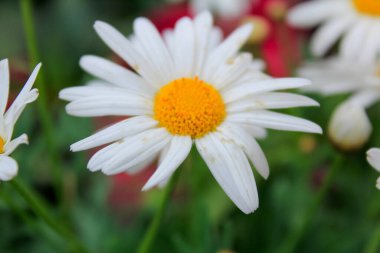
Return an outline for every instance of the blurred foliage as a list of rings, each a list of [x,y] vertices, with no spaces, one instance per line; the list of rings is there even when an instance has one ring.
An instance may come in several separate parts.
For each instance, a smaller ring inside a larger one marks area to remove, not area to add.
[[[54,115],[55,134],[63,161],[65,193],[64,203],[58,203],[53,193],[50,169],[47,164],[45,139],[35,116],[35,107],[29,107],[18,122],[15,134],[27,132],[30,137],[30,147],[21,146],[14,155],[21,167],[19,175],[42,194],[57,216],[74,229],[85,245],[94,252],[133,252],[147,227],[155,210],[161,191],[155,190],[141,194],[146,198],[142,206],[133,207],[128,201],[120,204],[127,209],[138,209],[133,212],[118,212],[108,201],[114,180],[101,174],[94,174],[85,169],[89,153],[70,153],[69,145],[93,132],[96,128],[91,120],[67,116],[64,112],[64,103],[57,100],[57,92],[64,87],[81,84],[87,78],[78,66],[79,57],[85,54],[110,55],[110,51],[97,36],[91,26],[96,19],[108,21],[127,35],[131,31],[131,19],[162,3],[155,0],[130,0],[126,1],[110,0],[34,0],[40,50],[44,69],[48,79],[51,110]],[[247,216],[238,210],[219,187],[197,152],[193,149],[191,157],[192,168],[182,172],[180,184],[172,201],[154,248],[153,252],[214,253],[224,249],[240,253],[251,252],[276,252],[276,248],[299,223],[304,211],[311,203],[325,174],[339,152],[332,147],[327,137],[303,134],[269,131],[269,137],[260,143],[270,163],[271,175],[266,181],[256,174],[261,206],[255,213]],[[380,194],[374,187],[377,174],[365,161],[365,151],[371,146],[380,146],[380,120],[372,120],[374,131],[370,143],[360,151],[345,155],[344,165],[334,183],[296,252],[331,252],[335,253],[360,252],[380,221]],[[0,253],[37,252],[67,252],[67,244],[42,223],[6,183],[1,183],[0,188],[0,230]],[[26,70],[27,63],[22,25],[17,0],[1,0],[0,5],[0,28],[2,32],[0,43],[0,58],[9,58],[12,66]],[[314,96],[321,103],[321,108],[291,109],[286,112],[311,119],[325,128],[332,111],[344,96],[326,98]],[[380,105],[369,110],[370,119],[380,119]],[[12,86],[12,91],[18,92],[20,86]],[[23,220],[16,214],[21,211],[25,216]]]

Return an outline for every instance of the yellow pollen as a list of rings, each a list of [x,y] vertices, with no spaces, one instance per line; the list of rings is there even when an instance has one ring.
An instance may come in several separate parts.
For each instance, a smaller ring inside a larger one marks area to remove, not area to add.
[[[190,136],[193,138],[199,138],[210,132],[215,131],[218,126],[222,123],[226,115],[225,106],[224,102],[219,92],[211,85],[197,78],[182,78],[173,81],[162,87],[155,96],[154,107],[154,118],[159,122],[160,126],[165,127],[168,131],[174,135]]]
[[[380,16],[380,1],[378,0],[353,0],[353,4],[357,11],[363,14],[373,16]]]
[[[5,142],[0,136],[0,154],[4,153],[5,150],[4,149]]]

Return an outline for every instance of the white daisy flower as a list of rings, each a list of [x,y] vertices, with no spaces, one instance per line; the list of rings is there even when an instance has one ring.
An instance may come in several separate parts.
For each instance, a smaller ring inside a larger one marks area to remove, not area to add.
[[[380,51],[380,38],[379,34],[380,20],[380,1],[376,0],[312,0],[296,5],[290,12],[288,18],[289,22],[297,27],[306,28],[322,25],[313,36],[311,45],[312,53],[318,57],[323,55],[342,37],[343,37],[340,49],[342,56],[348,59],[355,59],[365,63],[374,62]]]
[[[361,148],[368,140],[372,131],[372,126],[365,110],[380,100],[380,72],[379,65],[373,64],[360,64],[340,58],[332,58],[327,60],[308,63],[298,71],[300,76],[311,79],[314,84],[303,89],[309,91],[318,92],[324,95],[330,95],[352,93],[352,96],[342,103],[334,112],[329,125],[329,135],[333,142],[345,150],[353,150]]]
[[[371,148],[367,153],[367,159],[371,166],[373,166],[376,170],[380,172],[380,149],[378,148]],[[377,180],[376,186],[380,191],[380,176]]]
[[[28,144],[28,139],[26,133],[12,140],[13,130],[16,122],[24,109],[26,105],[36,100],[38,96],[38,89],[32,89],[32,87],[39,71],[41,64],[38,64],[23,88],[17,97],[7,111],[5,111],[7,105],[9,90],[9,73],[8,60],[4,60],[0,61],[0,181],[6,181],[10,180],[16,176],[18,171],[18,164],[14,159],[10,157],[11,153],[21,144]]]
[[[266,110],[305,106],[318,106],[317,102],[303,96],[277,91],[286,89],[302,87],[311,83],[307,80],[300,78],[272,79],[257,70],[258,67],[249,53],[238,53],[252,31],[251,25],[243,25],[222,42],[218,29],[212,27],[212,17],[208,12],[197,15],[193,21],[187,17],[179,20],[174,29],[166,32],[163,40],[150,21],[144,18],[135,19],[133,40],[129,40],[108,24],[99,21],[95,22],[95,30],[107,45],[133,67],[137,74],[105,59],[94,56],[85,56],[79,61],[82,68],[100,79],[82,87],[66,88],[59,93],[61,98],[70,101],[66,108],[69,114],[77,116],[97,116],[114,115],[133,116],[107,128],[70,146],[73,151],[85,150],[106,144],[113,143],[98,151],[90,160],[87,167],[92,171],[101,171],[108,175],[126,172],[135,174],[148,162],[152,161],[159,155],[159,167],[143,188],[145,190],[165,183],[189,154],[194,143],[216,180],[236,205],[245,213],[252,213],[258,206],[258,193],[249,160],[265,179],[269,176],[268,164],[264,154],[254,137],[258,133],[263,134],[265,128],[316,133],[321,133],[321,128],[310,121]]]
[[[233,18],[240,17],[246,13],[249,9],[252,0],[190,0],[191,7],[194,13],[199,13],[207,10],[212,12],[219,16],[227,18]]]

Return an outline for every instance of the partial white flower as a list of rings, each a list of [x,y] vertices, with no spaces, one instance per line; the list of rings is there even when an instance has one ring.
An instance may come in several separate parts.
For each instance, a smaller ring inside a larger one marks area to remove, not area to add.
[[[344,150],[353,150],[361,148],[367,141],[372,131],[372,127],[365,110],[380,100],[380,78],[379,65],[373,64],[361,64],[339,58],[332,58],[327,60],[308,63],[303,67],[299,69],[299,75],[312,80],[313,84],[303,90],[317,92],[326,95],[330,95],[350,93],[353,94],[335,110],[329,125],[329,136],[335,144]]]
[[[191,7],[194,13],[199,13],[207,10],[212,12],[219,16],[226,18],[235,18],[240,17],[245,14],[246,14],[253,0],[190,0]]]
[[[6,181],[10,180],[16,176],[18,171],[18,163],[9,155],[21,144],[28,144],[28,139],[26,133],[12,140],[13,130],[16,122],[27,104],[36,100],[38,96],[38,89],[32,89],[32,87],[42,64],[38,64],[23,88],[17,97],[7,111],[5,111],[7,105],[9,90],[9,71],[8,60],[4,60],[0,61],[0,181]]]
[[[173,30],[166,31],[163,39],[150,21],[144,18],[135,19],[133,40],[129,40],[108,24],[99,21],[95,22],[95,29],[106,44],[132,66],[136,73],[97,56],[84,56],[80,61],[81,67],[99,79],[83,87],[66,88],[60,92],[60,97],[70,102],[65,109],[70,115],[92,117],[110,115],[132,116],[72,145],[71,150],[76,151],[84,150],[111,143],[96,153],[89,161],[88,168],[92,171],[100,170],[108,176],[125,172],[134,174],[143,168],[142,163],[159,157],[159,167],[143,188],[145,190],[164,184],[187,157],[194,143],[216,180],[236,205],[245,213],[252,213],[258,206],[258,195],[250,161],[255,166],[259,174],[265,178],[269,177],[269,167],[264,154],[254,136],[265,136],[265,128],[316,133],[321,133],[321,128],[310,121],[267,110],[306,106],[317,106],[318,103],[304,96],[278,91],[293,88],[298,88],[310,84],[308,80],[300,78],[273,79],[257,70],[262,66],[256,63],[248,53],[238,53],[252,31],[252,25],[245,25],[239,28],[222,42],[219,30],[212,26],[212,16],[207,12],[197,15],[194,20],[187,18],[180,19]]]
[[[376,170],[380,172],[380,149],[376,148],[371,148],[367,153],[367,159],[371,166],[373,166]],[[380,176],[377,180],[376,186],[380,191]]]
[[[296,27],[305,28],[310,28],[319,25],[321,25],[313,36],[311,47],[313,54],[318,57],[323,55],[342,37],[342,42],[340,46],[340,51],[342,56],[347,59],[354,59],[364,63],[370,63],[375,61],[380,52],[380,37],[379,33],[380,21],[380,1],[376,0],[312,0],[296,5],[290,12],[288,18],[289,22]]]

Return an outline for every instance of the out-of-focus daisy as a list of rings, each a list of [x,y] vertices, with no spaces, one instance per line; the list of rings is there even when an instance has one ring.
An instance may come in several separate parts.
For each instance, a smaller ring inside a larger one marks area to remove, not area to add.
[[[329,135],[333,142],[345,150],[353,150],[361,148],[367,141],[372,131],[372,127],[365,110],[380,100],[380,78],[379,65],[374,64],[366,65],[344,60],[340,58],[333,58],[323,61],[308,63],[299,70],[299,75],[311,79],[314,85],[304,88],[307,90],[321,93],[325,95],[352,93],[353,95],[341,104],[334,112],[329,125]]]
[[[313,36],[311,45],[312,51],[315,56],[323,56],[334,44],[339,38],[343,37],[340,49],[342,56],[349,59],[357,59],[364,63],[374,62],[377,56],[380,52],[380,38],[379,34],[380,12],[380,1],[376,0],[313,0],[296,5],[291,11],[288,17],[291,24],[298,27],[303,28],[313,27],[320,24],[322,25]]]
[[[89,161],[88,168],[92,171],[101,171],[108,175],[126,172],[134,174],[159,157],[158,168],[142,189],[146,190],[165,183],[188,155],[194,143],[216,180],[236,205],[245,213],[253,212],[258,206],[258,196],[255,181],[249,161],[254,165],[259,173],[266,179],[269,175],[268,164],[264,154],[253,136],[265,133],[265,128],[316,133],[321,133],[321,128],[313,122],[267,110],[304,106],[315,106],[319,104],[307,97],[279,91],[280,90],[301,87],[310,84],[308,80],[300,78],[273,79],[258,71],[259,67],[249,53],[238,53],[241,47],[248,38],[252,30],[251,25],[245,25],[239,28],[223,41],[218,29],[212,27],[212,16],[206,11],[193,19],[183,18],[178,21],[174,29],[166,31],[163,39],[152,24],[146,18],[137,18],[134,23],[134,33],[130,41],[108,24],[99,21],[95,22],[95,29],[106,44],[132,66],[137,74],[102,58],[94,56],[84,56],[79,62],[83,69],[99,78],[86,86],[63,89],[60,93],[61,98],[70,101],[66,108],[69,114],[77,116],[91,116],[118,115],[133,116],[72,145],[71,150],[76,151],[84,150],[107,144],[112,143],[96,153]]]
[[[249,8],[253,1],[254,0],[190,0],[191,5],[192,9],[195,13],[199,13],[203,11],[208,10],[212,12],[221,17],[229,19],[230,18],[235,18],[239,17],[243,15],[249,11]]]
[[[370,164],[378,171],[380,172],[380,149],[378,148],[371,148],[367,153],[367,159]],[[376,186],[380,191],[380,176],[377,180]]]
[[[2,60],[0,63],[0,181],[6,181],[10,180],[16,176],[18,171],[18,163],[9,155],[21,144],[28,144],[28,139],[26,133],[12,140],[13,130],[16,122],[27,104],[36,100],[38,96],[38,89],[32,89],[32,87],[39,71],[41,64],[38,64],[23,88],[17,97],[7,111],[6,110],[9,92],[9,73],[8,60]]]

